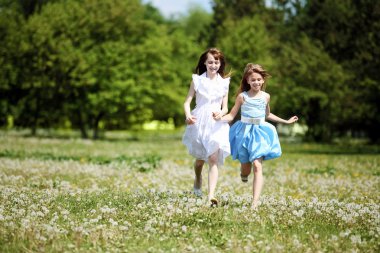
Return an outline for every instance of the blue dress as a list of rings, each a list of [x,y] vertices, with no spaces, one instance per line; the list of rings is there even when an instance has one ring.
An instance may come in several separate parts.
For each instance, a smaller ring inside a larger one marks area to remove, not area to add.
[[[276,128],[271,124],[265,121],[266,108],[267,104],[266,98],[262,94],[258,97],[252,98],[248,96],[247,92],[243,92],[244,101],[241,107],[241,119],[233,124],[230,129],[229,136],[232,157],[235,161],[237,159],[242,163],[250,163],[261,157],[265,160],[267,160],[280,157],[282,152]]]

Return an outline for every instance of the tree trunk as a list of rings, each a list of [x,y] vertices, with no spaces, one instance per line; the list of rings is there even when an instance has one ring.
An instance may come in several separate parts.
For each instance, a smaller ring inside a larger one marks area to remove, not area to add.
[[[36,99],[36,107],[33,114],[33,119],[31,132],[32,136],[36,136],[38,124],[39,112],[39,105],[40,103],[39,94]]]
[[[78,115],[79,128],[81,133],[81,137],[84,139],[88,139],[88,136],[87,131],[85,125],[83,121],[82,114],[80,110],[77,111]]]
[[[99,138],[99,123],[104,114],[102,111],[101,113],[100,113],[96,116],[94,120],[93,133],[93,139],[95,140]]]

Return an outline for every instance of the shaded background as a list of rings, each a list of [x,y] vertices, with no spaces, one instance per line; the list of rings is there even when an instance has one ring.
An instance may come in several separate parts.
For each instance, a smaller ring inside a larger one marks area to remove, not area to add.
[[[29,128],[34,135],[38,129],[61,128],[79,130],[83,138],[98,138],[103,131],[119,129],[141,129],[143,124],[154,120],[171,123],[176,127],[184,126],[183,104],[198,57],[208,47],[219,47],[224,52],[233,75],[230,87],[230,107],[232,106],[244,66],[249,62],[261,63],[272,75],[266,90],[272,95],[271,108],[274,113],[285,118],[295,114],[300,117],[300,123],[307,128],[304,139],[327,142],[337,137],[365,137],[371,142],[379,142],[379,133],[376,128],[380,120],[379,111],[380,11],[380,2],[369,0],[318,0],[300,1],[274,0],[270,1],[226,0],[211,1],[212,13],[194,5],[185,14],[166,17],[148,1],[135,0],[0,0],[0,126],[7,129]]]

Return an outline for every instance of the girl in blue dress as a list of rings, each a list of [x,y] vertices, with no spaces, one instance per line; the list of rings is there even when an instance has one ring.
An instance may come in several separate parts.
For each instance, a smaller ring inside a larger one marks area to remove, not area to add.
[[[281,123],[290,124],[297,121],[299,117],[295,116],[285,120],[271,113],[269,105],[270,95],[265,92],[265,81],[270,75],[260,65],[249,63],[246,66],[235,103],[229,114],[222,117],[221,121],[232,121],[235,117],[241,108],[241,119],[232,125],[230,129],[229,136],[232,158],[241,162],[241,178],[243,182],[247,182],[253,165],[254,170],[253,191],[252,208],[256,209],[259,203],[259,199],[264,181],[262,171],[262,161],[276,158],[281,156],[281,148],[277,132],[275,127],[265,120]]]

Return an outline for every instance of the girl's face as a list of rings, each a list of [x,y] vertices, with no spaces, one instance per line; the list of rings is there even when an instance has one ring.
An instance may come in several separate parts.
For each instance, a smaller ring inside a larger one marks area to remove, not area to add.
[[[250,86],[253,91],[260,91],[262,87],[263,83],[264,85],[264,80],[261,74],[253,72],[247,79],[247,82]]]
[[[209,53],[208,55],[207,53],[207,58],[204,64],[206,65],[208,75],[209,74],[216,74],[219,69],[221,65],[220,61],[216,59],[215,59],[213,55]]]

